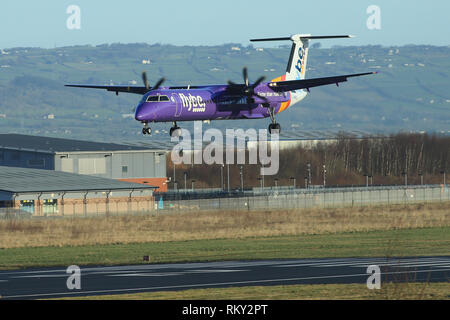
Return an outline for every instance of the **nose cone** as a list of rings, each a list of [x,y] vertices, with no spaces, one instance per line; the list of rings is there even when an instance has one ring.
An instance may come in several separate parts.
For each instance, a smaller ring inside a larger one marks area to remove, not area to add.
[[[156,114],[154,106],[151,105],[151,103],[140,103],[137,107],[135,113],[135,119],[139,121],[155,121],[157,117]]]
[[[141,103],[137,106],[135,113],[135,119],[139,121],[147,120],[146,119],[145,114],[144,105],[145,104]]]

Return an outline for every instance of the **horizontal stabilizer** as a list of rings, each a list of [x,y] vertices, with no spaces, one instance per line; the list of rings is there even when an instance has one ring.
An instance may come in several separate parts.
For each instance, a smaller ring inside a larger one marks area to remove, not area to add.
[[[260,41],[278,41],[291,40],[295,40],[296,38],[313,40],[316,39],[327,39],[348,38],[352,38],[355,36],[351,35],[341,35],[321,36],[312,36],[308,34],[299,34],[289,37],[267,38],[253,39],[249,40],[253,42]]]

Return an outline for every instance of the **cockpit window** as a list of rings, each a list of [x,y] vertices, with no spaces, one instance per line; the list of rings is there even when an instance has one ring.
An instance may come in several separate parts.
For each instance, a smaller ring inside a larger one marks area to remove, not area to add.
[[[158,96],[156,95],[151,95],[149,96],[148,96],[146,101],[149,102],[158,102]]]
[[[168,96],[164,95],[150,95],[149,97],[148,95],[146,102],[157,102],[170,101]]]

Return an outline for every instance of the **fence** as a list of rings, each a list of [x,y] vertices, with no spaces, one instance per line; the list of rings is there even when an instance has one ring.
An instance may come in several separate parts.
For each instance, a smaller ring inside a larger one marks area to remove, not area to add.
[[[307,189],[257,189],[250,192],[234,193],[232,197],[226,197],[190,199],[176,199],[173,194],[164,201],[164,195],[160,195],[157,206],[159,211],[213,210],[246,210],[279,209],[307,208],[318,207],[322,208],[333,207],[344,207],[391,204],[400,204],[429,202],[450,201],[450,193],[448,188],[441,185],[429,185],[425,186],[392,187],[329,188]]]
[[[20,218],[43,217],[86,217],[112,215],[139,214],[145,214],[154,213],[155,207],[155,202],[153,197],[129,197],[124,198],[98,199],[66,199],[62,201],[56,199],[50,203],[42,201],[27,201],[25,206],[21,204],[15,207],[0,208],[0,219],[5,218]]]
[[[425,186],[399,186],[320,188],[301,189],[287,188],[255,188],[254,190],[245,192],[233,191],[229,193],[215,190],[198,192],[191,192],[184,190],[177,192],[155,195],[155,200],[136,197],[129,199],[122,199],[110,200],[108,204],[96,201],[90,201],[86,203],[82,201],[73,201],[62,204],[57,202],[51,211],[44,206],[39,211],[27,212],[25,207],[17,208],[0,208],[0,218],[24,218],[42,216],[78,217],[126,214],[158,214],[168,212],[179,212],[193,210],[253,210],[276,209],[344,207],[391,204],[401,204],[450,201],[450,189],[442,185],[427,185]]]

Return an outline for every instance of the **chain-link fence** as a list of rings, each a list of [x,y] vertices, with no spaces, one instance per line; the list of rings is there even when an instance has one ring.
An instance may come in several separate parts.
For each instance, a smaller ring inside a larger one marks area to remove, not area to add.
[[[391,204],[450,201],[450,193],[448,188],[440,185],[426,185],[428,186],[391,187],[335,188],[301,189],[280,189],[272,188],[268,190],[261,189],[250,192],[244,192],[239,194],[235,194],[231,197],[224,197],[196,199],[177,199],[172,195],[168,196],[164,201],[164,194],[158,197],[156,206],[159,211],[212,210],[246,210],[279,209],[307,208],[318,207],[322,208],[333,207],[344,207]]]
[[[103,200],[92,200],[86,202],[82,200],[44,202],[36,208],[36,202],[29,201],[26,203],[34,206],[21,206],[17,208],[0,208],[0,218],[60,217],[86,217],[110,215],[157,214],[172,212],[182,212],[192,210],[252,210],[308,208],[316,207],[323,208],[399,204],[450,201],[450,189],[441,185],[427,185],[425,186],[394,186],[323,188],[297,189],[291,188],[256,188],[250,191],[236,191],[228,192],[214,190],[198,192],[183,190],[176,192],[156,194],[154,198],[140,198],[112,199],[107,202]]]

